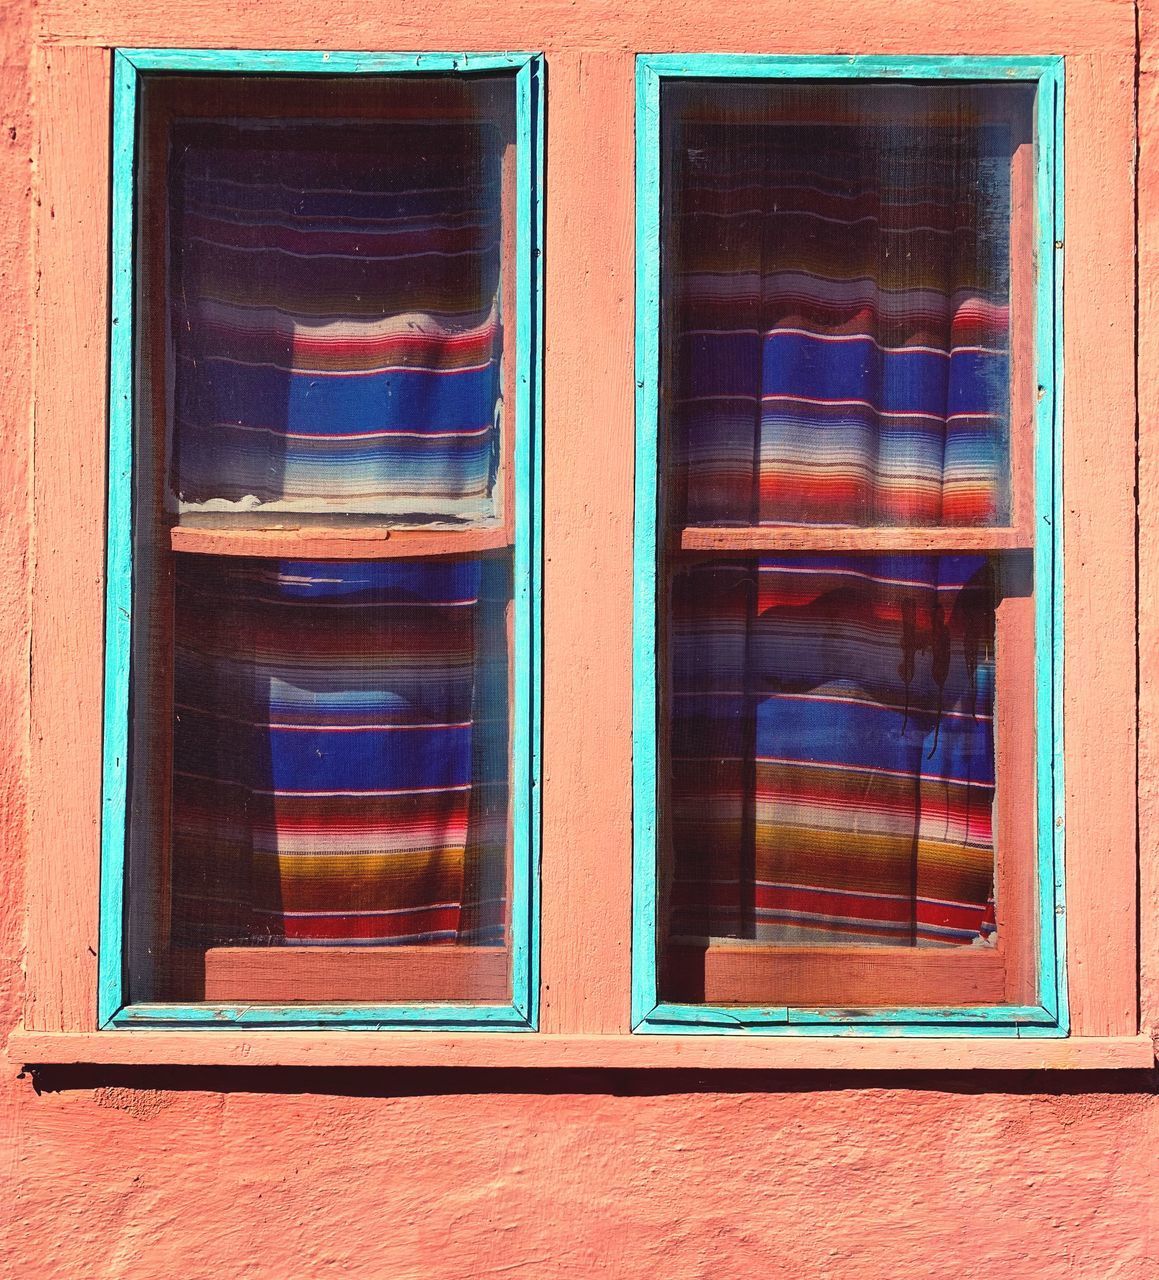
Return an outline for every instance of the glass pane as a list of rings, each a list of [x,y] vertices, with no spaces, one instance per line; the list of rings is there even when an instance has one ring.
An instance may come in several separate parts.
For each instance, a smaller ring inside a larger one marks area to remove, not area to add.
[[[301,562],[186,556],[178,560],[174,694],[173,908],[175,945],[502,943],[504,931],[507,730],[506,649],[507,565],[491,560]]]
[[[663,411],[670,442],[669,503],[676,524],[1003,525],[1011,521],[1010,362],[1012,155],[1028,135],[1029,90],[1021,86],[826,85],[691,82],[664,84],[662,181]]]
[[[666,808],[671,855],[669,939],[742,939],[807,946],[914,946],[985,945],[994,937],[995,573],[988,558],[972,556],[762,556],[699,561],[672,573],[670,601],[671,698],[668,731],[671,776]]]
[[[346,110],[377,108],[376,114],[318,119],[229,116],[174,120],[168,140],[168,320],[172,336],[172,499],[181,513],[268,511],[374,513],[400,524],[478,524],[498,520],[503,353],[503,271],[504,157],[511,138],[512,80],[465,82],[408,81],[383,100],[381,91],[344,89]]]
[[[512,419],[514,280],[514,74],[462,77],[145,77],[138,179],[133,669],[127,915],[129,1000],[230,1004],[511,1002],[513,562]]]
[[[168,961],[136,999],[401,999],[418,978],[402,968],[417,963],[429,983],[444,971],[447,989],[426,991],[426,998],[505,1000],[509,984],[506,939],[508,864],[508,606],[511,596],[509,557],[318,562],[184,555],[176,562],[169,865],[140,865],[129,887],[138,910],[145,909]],[[478,964],[441,971],[411,959],[414,948],[477,948],[485,957]],[[256,952],[276,948],[285,963],[274,977],[255,978]],[[309,957],[318,948],[331,950],[333,959]]]

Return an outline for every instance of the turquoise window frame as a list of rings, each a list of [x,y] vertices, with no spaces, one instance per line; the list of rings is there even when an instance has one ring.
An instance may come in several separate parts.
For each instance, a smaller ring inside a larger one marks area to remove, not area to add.
[[[1062,677],[1062,318],[1064,58],[1058,57],[901,57],[639,54],[636,66],[636,215],[637,219],[634,600],[632,1026],[636,1033],[703,1034],[1060,1037],[1068,1035],[1065,934]],[[660,89],[664,79],[1032,82],[1037,88],[1034,108],[1037,275],[1035,305],[1037,403],[1034,514],[1037,870],[1039,1004],[858,1010],[675,1004],[659,1000],[657,965],[658,911],[657,812],[658,805],[657,588],[658,575],[660,259]]]
[[[98,1015],[100,1027],[334,1027],[422,1030],[534,1031],[538,1026],[541,659],[542,609],[541,279],[543,156],[542,57],[533,53],[391,53],[177,49],[117,49],[113,68],[111,294],[105,656],[100,924],[98,954]],[[220,74],[393,76],[511,72],[516,84],[516,286],[515,505],[512,772],[514,821],[511,924],[512,999],[510,1004],[271,1005],[126,1003],[124,938],[131,629],[133,604],[134,320],[136,169],[140,82],[151,73],[210,73]]]

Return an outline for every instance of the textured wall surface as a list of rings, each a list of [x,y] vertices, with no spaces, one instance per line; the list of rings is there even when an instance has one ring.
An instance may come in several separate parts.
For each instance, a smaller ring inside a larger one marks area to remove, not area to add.
[[[1159,1088],[1154,1074],[811,1076],[670,1073],[304,1072],[53,1070],[34,1078],[0,1064],[0,1277],[446,1277],[561,1276],[929,1276],[949,1274],[1150,1280],[1159,1274]],[[5,319],[0,401],[0,1041],[19,1017],[25,898],[21,875],[26,813],[32,269],[29,240],[34,114],[28,71],[32,0],[0,0],[0,313]],[[1159,475],[1150,456],[1148,428],[1159,403],[1159,334],[1153,295],[1159,237],[1159,85],[1150,51],[1150,15],[1144,13],[1141,152],[1143,441],[1140,478],[1144,520],[1159,500]],[[1144,606],[1142,840],[1154,840],[1157,780],[1148,735],[1155,620]],[[1144,1008],[1155,1015],[1156,930],[1143,930]],[[1144,880],[1144,907],[1159,914],[1159,885]]]
[[[550,1076],[462,1083],[460,1076],[355,1078],[338,1097],[317,1092],[332,1082],[265,1077],[248,1092],[218,1092],[242,1083],[236,1073],[189,1091],[129,1088],[124,1081],[34,1094],[27,1080],[11,1085],[17,1122],[9,1264],[15,1276],[542,1277],[940,1276],[948,1274],[1150,1280],[1159,1272],[1159,1209],[1153,1180],[1159,1107],[1145,1092],[1109,1093],[1114,1080],[1065,1078],[1067,1093],[1044,1096],[1035,1080],[952,1086],[920,1076],[866,1090],[847,1080],[765,1080],[766,1094],[735,1078],[720,1093],[721,1082]]]

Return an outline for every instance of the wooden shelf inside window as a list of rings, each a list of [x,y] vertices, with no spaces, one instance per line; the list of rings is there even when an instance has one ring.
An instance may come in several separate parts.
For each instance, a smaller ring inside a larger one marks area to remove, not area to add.
[[[723,940],[709,943],[673,942],[667,950],[662,995],[671,1002],[723,1005],[785,1005],[796,1008],[946,1006],[994,1005],[1008,1002],[1007,959],[1000,947],[801,947]]]
[[[1028,549],[1034,544],[1029,530],[1009,527],[909,527],[789,526],[763,525],[742,527],[685,526],[674,540],[677,551],[706,554],[746,554],[762,552],[971,553]]]
[[[448,529],[400,529],[372,524],[297,525],[287,524],[259,526],[238,524],[176,525],[170,530],[170,545],[173,552],[222,556],[279,557],[298,559],[386,559],[480,554],[508,549],[512,544],[511,532],[503,527]]]
[[[510,1001],[510,958],[505,948],[455,945],[367,947],[363,946],[298,946],[281,945],[174,949],[169,953],[169,999],[216,1003],[273,1003],[416,1002],[462,1000],[483,1004]]]

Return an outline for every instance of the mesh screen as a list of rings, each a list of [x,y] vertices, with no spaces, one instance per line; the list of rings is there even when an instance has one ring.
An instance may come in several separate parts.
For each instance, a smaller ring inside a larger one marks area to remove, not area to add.
[[[664,88],[663,204],[666,402],[670,415],[673,500],[677,517],[690,524],[986,525],[1009,519],[1010,120],[994,119],[994,107],[1014,106],[1001,89],[695,85]]]
[[[178,122],[172,131],[169,190],[172,277],[170,320],[174,337],[175,427],[171,470],[179,506],[186,511],[260,508],[382,513],[423,522],[435,517],[477,523],[495,515],[502,336],[499,307],[503,131],[499,121],[460,115],[423,117],[421,87],[386,120],[301,121],[242,119]]]
[[[661,991],[669,999],[723,1003],[891,1004],[890,973],[904,984],[900,1003],[939,1003],[919,964],[945,967],[972,948],[996,960],[996,695],[1007,675],[996,671],[1006,562],[977,532],[1012,523],[1012,312],[1016,230],[1015,152],[1028,140],[1031,94],[1021,87],[668,81],[661,88],[661,428],[664,536],[661,597]],[[999,987],[957,988],[949,1003],[1002,999],[999,967],[990,966]],[[680,538],[693,525],[748,530],[733,555],[724,536]],[[944,532],[933,546],[918,533],[932,526],[966,536],[959,552]],[[861,549],[845,530],[867,530]]]
[[[178,560],[174,698],[173,903],[175,945],[502,943],[506,817],[506,564],[482,560],[301,562],[186,556]]]
[[[511,403],[513,264],[513,76],[266,80],[259,77],[154,78],[146,83],[139,207],[142,314],[139,338],[137,548],[128,930],[131,999],[262,1003],[509,1001],[510,739],[512,557],[505,500],[511,444],[503,407]],[[173,524],[218,540],[198,551],[169,532]],[[347,539],[345,553],[310,554],[310,538]],[[414,528],[440,540],[428,555],[404,539]]]
[[[991,564],[980,556],[763,556],[698,562],[672,574],[669,828],[673,857],[669,928],[673,937],[729,937],[811,945],[966,944],[987,939],[993,931],[994,667],[995,594]]]

